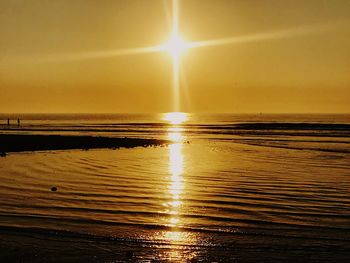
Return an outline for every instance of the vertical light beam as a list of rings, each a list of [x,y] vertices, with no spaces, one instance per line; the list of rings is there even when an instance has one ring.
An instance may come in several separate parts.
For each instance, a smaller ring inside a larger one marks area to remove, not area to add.
[[[173,110],[176,112],[180,111],[180,52],[174,52],[172,53],[173,65],[173,77],[172,75],[173,81],[172,80],[173,88],[172,86],[173,92]],[[172,38],[175,42],[175,44],[178,39],[180,39],[179,34],[179,5],[178,0],[172,0]]]
[[[180,60],[179,56],[173,56],[173,94],[174,106],[174,110],[175,112],[179,112],[180,110]]]

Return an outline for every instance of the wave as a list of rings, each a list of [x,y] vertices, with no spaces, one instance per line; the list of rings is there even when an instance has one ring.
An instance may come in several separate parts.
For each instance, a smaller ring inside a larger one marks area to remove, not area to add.
[[[276,148],[292,150],[310,151],[314,151],[334,153],[341,153],[345,154],[350,153],[350,149],[349,146],[350,142],[346,141],[326,141],[304,140],[277,140],[269,139],[271,140],[261,139],[223,139],[228,140],[238,143],[254,146],[259,146]],[[303,145],[295,145],[295,143],[303,143]],[[334,143],[338,145],[338,147],[334,147]],[[317,143],[317,145],[310,145],[313,143]]]
[[[167,123],[156,123],[144,122],[138,123],[102,123],[82,124],[78,125],[73,123],[67,124],[30,124],[19,127],[6,127],[0,128],[4,132],[78,132],[101,133],[118,133],[133,134],[131,133],[142,134],[148,133],[157,134],[164,134],[168,133],[170,128],[176,128],[181,130],[185,134],[199,134],[218,135],[222,134],[231,135],[272,135],[303,136],[326,137],[350,137],[350,124],[326,123],[290,123],[280,122],[232,123],[210,124],[184,124],[175,126]]]

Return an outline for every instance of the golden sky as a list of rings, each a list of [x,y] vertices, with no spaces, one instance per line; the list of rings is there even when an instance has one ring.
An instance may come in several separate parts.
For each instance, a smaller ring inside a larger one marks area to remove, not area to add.
[[[171,0],[165,0],[32,0],[0,0],[0,112],[117,112],[165,112],[173,110],[172,72],[172,57],[166,52],[143,53],[120,56],[98,54],[111,54],[117,50],[161,45],[171,37]],[[333,113],[350,112],[350,1],[346,0],[207,0],[181,0],[179,4],[180,35],[187,41],[200,41],[219,40],[212,45],[185,50],[182,55],[181,64],[180,110],[194,112],[214,112],[237,113],[262,112],[277,113],[322,112]]]

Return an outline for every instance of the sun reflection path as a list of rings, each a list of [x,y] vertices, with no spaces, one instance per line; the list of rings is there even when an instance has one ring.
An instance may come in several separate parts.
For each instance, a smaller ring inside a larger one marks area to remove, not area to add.
[[[185,253],[180,248],[183,244],[190,245],[196,245],[199,239],[196,234],[185,231],[180,228],[186,225],[181,215],[184,214],[185,207],[183,202],[186,188],[186,181],[184,177],[186,166],[184,159],[183,148],[184,135],[183,134],[183,128],[178,125],[182,124],[189,119],[186,113],[177,112],[165,113],[162,119],[166,121],[171,125],[168,129],[168,138],[174,142],[169,147],[169,172],[168,201],[164,204],[167,208],[166,212],[169,216],[166,223],[170,230],[163,232],[160,238],[172,246],[167,252],[162,255],[162,258],[170,261],[179,262],[188,262],[194,260],[198,255],[198,251],[193,251],[190,253]]]
[[[182,196],[185,186],[185,181],[183,176],[185,167],[184,164],[184,156],[182,152],[182,146],[183,148],[181,129],[178,125],[182,123],[187,119],[187,115],[184,113],[179,113],[177,112],[173,113],[165,113],[162,119],[170,123],[171,127],[169,127],[168,132],[168,136],[174,143],[169,146],[169,184],[168,188],[169,200],[164,204],[167,209],[167,213],[171,216],[167,220],[167,225],[172,229],[164,233],[164,238],[169,242],[174,244],[178,242],[187,241],[186,234],[178,229],[183,223],[181,220],[182,200]]]
[[[179,217],[179,213],[182,204],[181,200],[181,196],[184,186],[184,181],[183,177],[184,169],[184,158],[182,152],[182,141],[183,137],[181,133],[183,128],[176,126],[187,120],[187,116],[185,113],[175,112],[164,114],[163,119],[170,123],[172,125],[168,129],[168,136],[174,143],[169,146],[169,168],[170,176],[169,193],[171,196],[171,201],[167,202],[166,206],[169,208],[169,213],[172,215],[169,221],[169,226],[176,227],[181,223]]]
[[[171,183],[169,188],[169,192],[172,196],[172,201],[168,203],[170,204],[173,210],[170,212],[174,212],[171,214],[177,214],[177,210],[181,204],[180,197],[183,187],[183,179],[182,175],[184,170],[183,165],[183,156],[181,151],[182,149],[182,144],[178,142],[173,144],[169,146],[169,160],[170,158],[169,168],[171,175]]]
[[[183,152],[184,142],[183,128],[179,126],[188,119],[187,113],[172,112],[164,114],[162,120],[166,121],[170,126],[168,129],[168,137],[174,142],[169,145],[168,178],[168,186],[165,195],[166,200],[163,204],[165,211],[162,211],[162,214],[167,214],[163,224],[168,227],[166,230],[155,233],[155,240],[160,240],[166,244],[167,249],[158,256],[163,259],[169,260],[169,262],[188,262],[196,258],[199,255],[197,251],[188,252],[184,253],[184,245],[192,245],[194,246],[198,244],[198,234],[186,231],[182,228],[187,225],[182,216],[185,213],[184,196],[186,192],[186,181],[184,177],[186,170],[185,156]]]
[[[189,119],[186,113],[182,112],[168,112],[170,113],[165,113],[163,119],[171,124],[175,125],[177,124],[181,124]]]

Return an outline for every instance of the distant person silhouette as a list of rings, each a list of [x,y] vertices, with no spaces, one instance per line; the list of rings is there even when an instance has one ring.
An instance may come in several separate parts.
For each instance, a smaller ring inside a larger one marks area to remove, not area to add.
[[[7,125],[10,126],[10,119],[8,117],[7,121]]]
[[[20,119],[18,117],[17,122],[18,126],[20,126]]]

